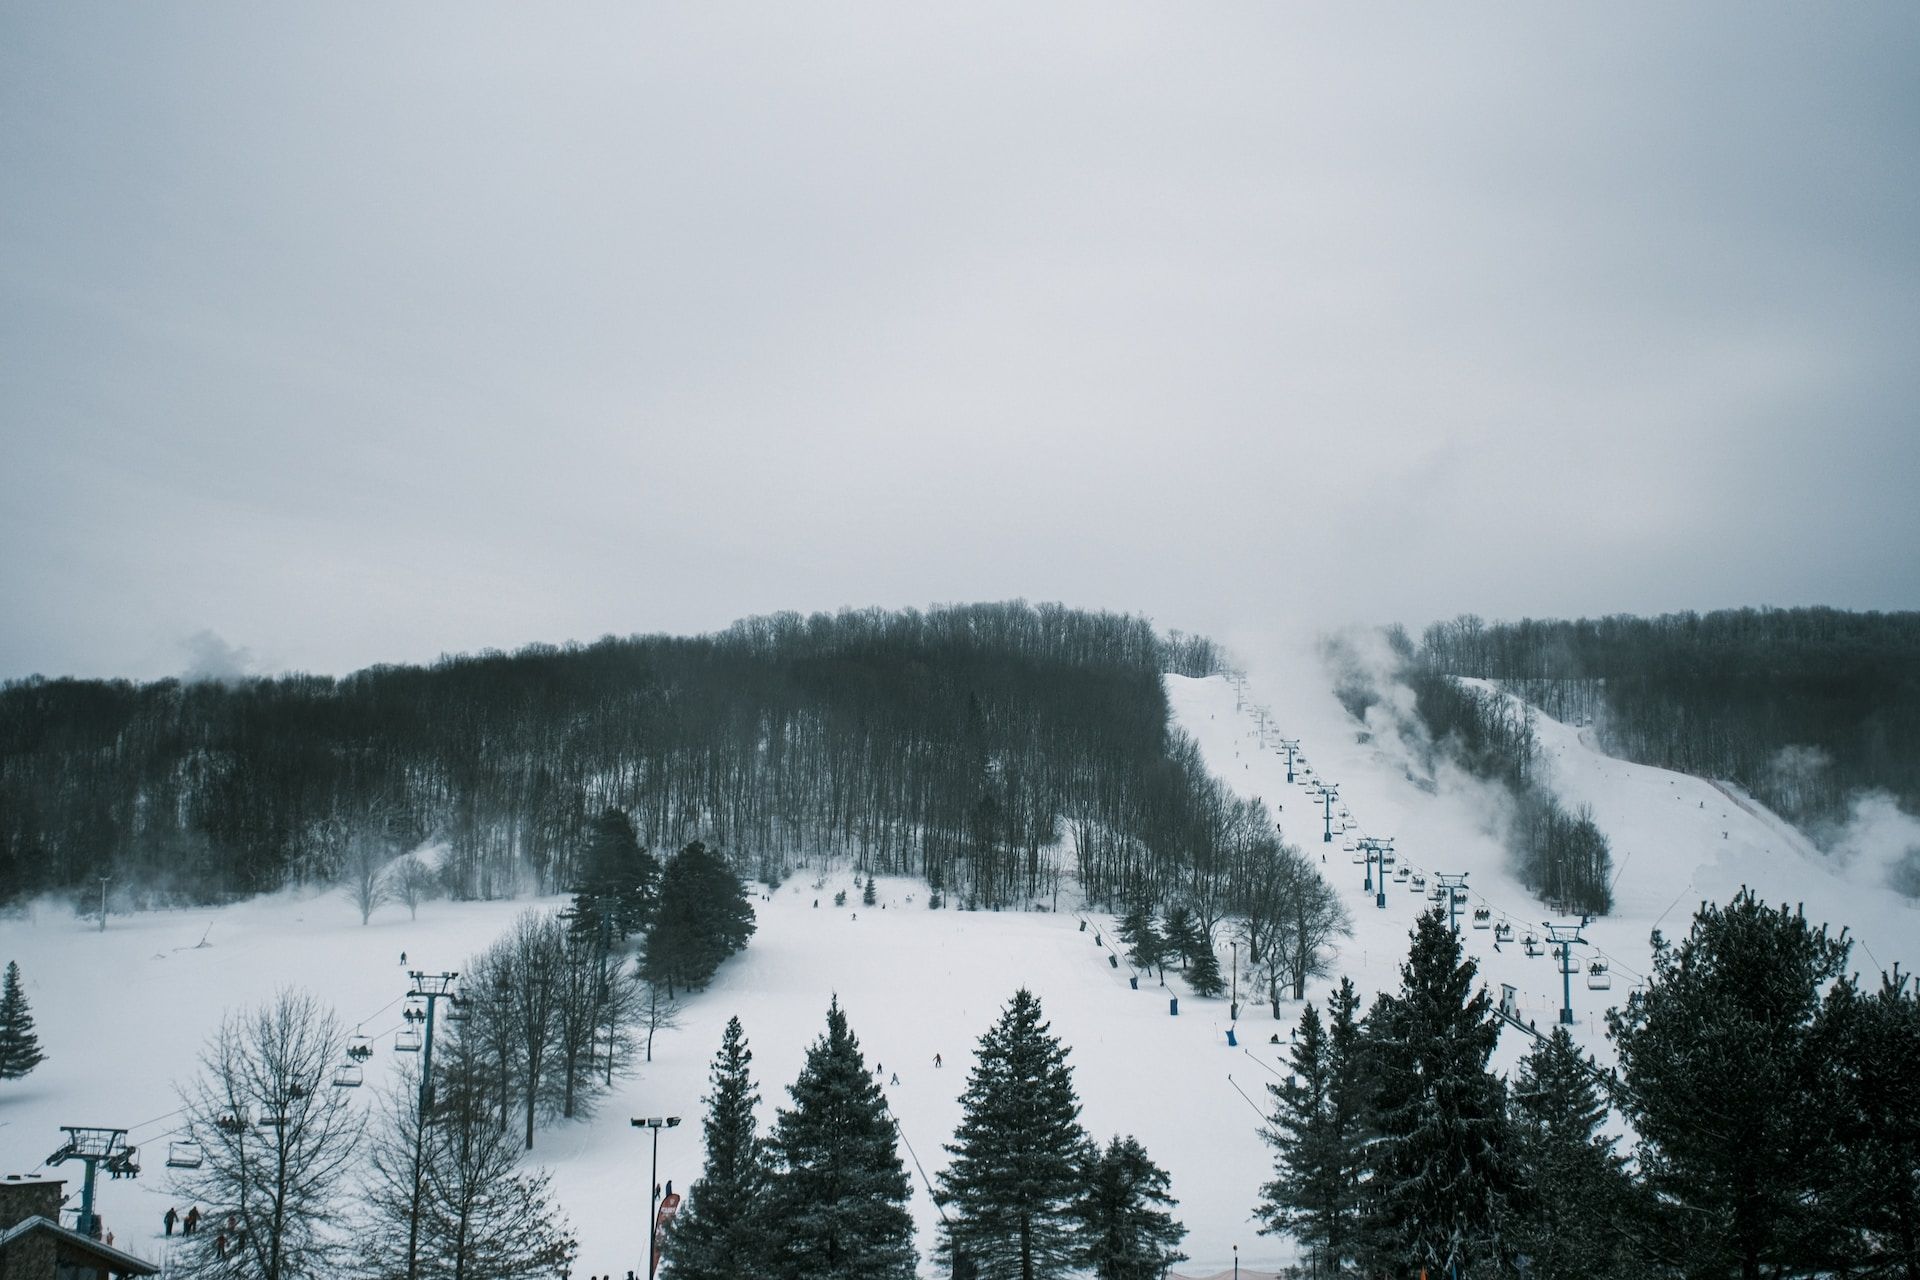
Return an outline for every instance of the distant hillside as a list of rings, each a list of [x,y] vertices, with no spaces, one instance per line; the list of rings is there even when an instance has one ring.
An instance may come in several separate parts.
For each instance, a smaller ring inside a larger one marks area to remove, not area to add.
[[[1845,817],[1851,797],[1865,790],[1885,790],[1911,812],[1920,812],[1920,613],[1853,613],[1826,608],[1742,610],[1589,620],[1490,623],[1469,615],[1426,629],[1418,659],[1429,671],[1490,679],[1564,721],[1591,717],[1602,744],[1614,755],[1706,777],[1730,779],[1814,834]]]
[[[1178,883],[1177,866],[1204,856],[1220,798],[1191,749],[1169,731],[1161,671],[1207,675],[1219,660],[1206,640],[1159,637],[1143,619],[1012,603],[753,619],[697,639],[651,636],[448,658],[428,667],[375,667],[341,679],[297,675],[229,684],[28,679],[0,687],[0,897],[86,885],[107,874],[139,900],[196,900],[331,880],[370,843],[390,853],[436,838],[449,847],[441,869],[450,892],[477,897],[568,887],[589,820],[610,805],[630,812],[645,842],[665,849],[698,837],[725,847],[750,868],[775,876],[802,849],[843,854],[865,869],[923,874],[958,900],[996,906],[1043,895],[1060,871],[1041,856],[1069,820],[1094,837],[1122,841],[1128,854],[1079,868],[1096,895]]]

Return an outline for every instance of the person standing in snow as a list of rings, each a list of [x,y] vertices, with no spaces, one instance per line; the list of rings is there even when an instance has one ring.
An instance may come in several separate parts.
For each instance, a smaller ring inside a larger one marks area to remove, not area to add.
[[[938,1070],[942,1065],[942,1059],[941,1054],[937,1053],[934,1056],[934,1065]]]
[[[176,1208],[170,1206],[163,1217],[165,1234],[169,1239],[172,1235],[179,1218]]]
[[[202,1216],[197,1206],[191,1206],[185,1218],[183,1234],[192,1235],[196,1231]]]

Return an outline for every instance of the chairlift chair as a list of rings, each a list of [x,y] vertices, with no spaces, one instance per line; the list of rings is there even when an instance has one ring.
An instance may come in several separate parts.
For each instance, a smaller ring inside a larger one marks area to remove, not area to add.
[[[289,1116],[283,1112],[270,1112],[262,1115],[256,1123],[257,1127],[262,1129],[282,1127],[289,1123]]]
[[[364,1074],[363,1069],[358,1063],[345,1062],[335,1068],[331,1084],[336,1088],[353,1088],[362,1086]]]
[[[1473,913],[1472,925],[1476,929],[1487,929],[1491,927],[1491,914],[1489,908],[1476,908]]]
[[[1508,942],[1512,940],[1512,928],[1510,924],[1504,923],[1499,923],[1494,926],[1494,934],[1496,942]]]
[[[1424,889],[1427,883],[1424,875],[1417,874],[1412,877],[1412,886],[1416,889]]]
[[[1523,947],[1527,956],[1532,957],[1537,957],[1545,953],[1537,936],[1529,932],[1522,940]]]
[[[214,1122],[216,1128],[228,1133],[244,1133],[250,1126],[250,1122],[247,1112],[243,1109],[237,1112],[223,1114],[217,1117]]]
[[[373,1055],[373,1048],[371,1039],[363,1034],[356,1033],[351,1039],[346,1051],[347,1057],[357,1063],[363,1063]]]
[[[1351,862],[1355,865],[1363,865],[1367,860],[1364,854],[1356,850],[1351,854]]]
[[[168,1167],[179,1169],[191,1169],[200,1167],[205,1159],[199,1143],[191,1139],[169,1142],[166,1163]]]
[[[1611,987],[1610,967],[1606,961],[1596,960],[1588,965],[1587,982],[1588,988],[1594,990],[1607,990]]]
[[[423,1037],[420,1031],[409,1026],[396,1033],[394,1047],[395,1052],[417,1053],[421,1051],[423,1041]]]
[[[1396,883],[1405,884],[1410,878],[1410,873],[1406,867],[1400,867],[1394,871],[1393,876]]]

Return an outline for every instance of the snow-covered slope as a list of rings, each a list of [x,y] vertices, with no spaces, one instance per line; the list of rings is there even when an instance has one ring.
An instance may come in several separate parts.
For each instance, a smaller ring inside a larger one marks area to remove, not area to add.
[[[1271,1159],[1256,1130],[1298,1006],[1284,1005],[1280,1023],[1257,1001],[1246,1001],[1236,1046],[1227,1044],[1227,1001],[1180,996],[1179,1017],[1151,979],[1132,989],[1124,961],[1114,968],[1105,920],[1041,913],[973,914],[925,909],[924,890],[904,880],[880,885],[885,909],[831,908],[832,893],[853,883],[843,871],[816,889],[805,871],[758,905],[760,933],[655,1045],[655,1062],[620,1084],[593,1120],[546,1127],[531,1159],[554,1168],[557,1193],[583,1240],[577,1276],[640,1269],[649,1142],[626,1123],[635,1114],[701,1116],[708,1064],[726,1018],[738,1013],[752,1043],[766,1124],[837,992],[870,1058],[901,1078],[887,1090],[905,1136],[929,1176],[943,1167],[975,1041],[1019,984],[1033,988],[1070,1051],[1088,1128],[1098,1137],[1132,1132],[1170,1172],[1195,1276],[1225,1270],[1238,1244],[1244,1278],[1293,1260],[1291,1243],[1257,1236],[1249,1214]],[[193,1074],[200,1048],[226,1009],[262,1001],[283,985],[308,986],[382,1042],[368,1084],[383,1084],[406,985],[400,952],[417,968],[457,970],[531,904],[429,903],[416,923],[389,906],[366,928],[343,898],[278,895],[227,908],[114,918],[104,933],[60,910],[0,921],[0,958],[20,961],[49,1061],[28,1080],[0,1085],[0,1174],[32,1171],[60,1142],[59,1124],[126,1125],[143,1151],[145,1174],[136,1182],[101,1182],[101,1212],[123,1246],[157,1257],[167,1193],[165,1138],[177,1123],[173,1084]],[[1287,838],[1327,857],[1327,876],[1346,893],[1356,926],[1337,963],[1368,995],[1396,983],[1412,919],[1427,903],[1396,883],[1378,910],[1337,834],[1332,844],[1273,746],[1273,729],[1300,740],[1317,775],[1336,783],[1361,832],[1394,837],[1403,862],[1420,870],[1468,871],[1474,902],[1514,925],[1516,942],[1494,952],[1492,931],[1464,930],[1489,982],[1514,984],[1523,1014],[1550,1026],[1559,1002],[1559,980],[1548,958],[1526,959],[1516,941],[1547,914],[1507,873],[1497,838],[1498,797],[1458,774],[1416,784],[1405,747],[1384,723],[1358,726],[1330,694],[1313,655],[1298,653],[1255,673],[1242,710],[1228,681],[1167,678],[1176,717],[1221,776],[1276,805]],[[1805,902],[1809,916],[1853,925],[1863,969],[1916,961],[1916,913],[1903,899],[1843,880],[1758,805],[1698,780],[1619,762],[1594,751],[1577,730],[1542,719],[1538,732],[1566,801],[1590,804],[1616,850],[1618,911],[1586,932],[1613,965],[1614,988],[1602,994],[1575,980],[1576,1034],[1603,1058],[1609,1053],[1599,1012],[1645,972],[1650,927],[1681,934],[1699,898],[1725,899],[1743,882],[1777,901]],[[684,1188],[703,1157],[697,1122],[662,1135],[659,1174]],[[915,1169],[914,1211],[923,1259],[932,1255],[937,1214]],[[1499,1061],[1510,1067],[1526,1050],[1519,1033],[1504,1036]],[[1251,706],[1259,700],[1274,712],[1263,749]]]
[[[1316,778],[1335,783],[1361,834],[1392,837],[1401,862],[1421,872],[1467,872],[1471,906],[1489,909],[1491,923],[1511,923],[1515,942],[1496,945],[1495,932],[1463,925],[1463,938],[1492,988],[1513,984],[1520,1012],[1546,1030],[1558,1019],[1563,983],[1551,955],[1529,958],[1518,944],[1529,930],[1543,936],[1548,910],[1511,875],[1498,834],[1505,802],[1499,791],[1451,769],[1427,779],[1398,733],[1392,708],[1377,708],[1363,725],[1341,707],[1312,652],[1295,651],[1256,669],[1242,690],[1223,678],[1166,680],[1177,720],[1199,743],[1211,768],[1245,793],[1275,804],[1286,839],[1326,855],[1328,877],[1347,892],[1356,927],[1337,964],[1368,994],[1395,984],[1413,917],[1431,904],[1390,881],[1385,910],[1362,887],[1364,868],[1352,863],[1338,828],[1327,844],[1320,806],[1309,804],[1301,781],[1289,785],[1279,737],[1297,738]],[[1573,977],[1574,1035],[1604,1061],[1611,1057],[1602,1014],[1624,999],[1650,968],[1650,933],[1657,925],[1671,938],[1683,935],[1700,900],[1727,901],[1744,884],[1774,903],[1803,904],[1809,919],[1848,929],[1856,944],[1853,967],[1869,976],[1897,962],[1909,969],[1920,955],[1920,909],[1889,889],[1868,887],[1840,872],[1779,817],[1730,787],[1609,757],[1592,745],[1590,732],[1540,716],[1536,728],[1556,792],[1569,807],[1587,804],[1612,845],[1616,874],[1614,912],[1586,926],[1590,947],[1575,949],[1583,965],[1596,957],[1610,964],[1611,988],[1589,990],[1584,971]],[[1526,1052],[1526,1036],[1504,1036],[1498,1061],[1509,1066]],[[1263,745],[1254,706],[1270,711]]]
[[[593,1121],[543,1128],[531,1159],[554,1168],[557,1193],[583,1240],[577,1276],[640,1269],[649,1139],[626,1123],[631,1115],[678,1114],[693,1122],[660,1138],[660,1176],[684,1188],[704,1158],[698,1126],[709,1063],[727,1017],[740,1015],[752,1045],[766,1124],[837,993],[870,1059],[901,1079],[886,1089],[904,1134],[930,1176],[943,1168],[975,1042],[1019,985],[1032,987],[1070,1051],[1088,1128],[1099,1137],[1132,1132],[1171,1173],[1197,1276],[1227,1267],[1239,1242],[1244,1271],[1292,1257],[1288,1244],[1256,1237],[1248,1216],[1269,1165],[1254,1106],[1279,1051],[1262,1044],[1259,1059],[1226,1044],[1226,1002],[1182,998],[1178,1017],[1150,978],[1132,990],[1125,968],[1110,965],[1111,939],[1069,913],[968,913],[924,908],[924,889],[904,880],[879,885],[884,908],[832,908],[832,892],[852,885],[841,873],[816,892],[806,872],[757,905],[761,927],[749,948],[688,1006],[679,1028],[658,1036],[653,1064],[621,1084]],[[344,899],[271,897],[216,911],[163,912],[112,919],[105,934],[61,911],[0,922],[0,957],[20,960],[49,1062],[25,1081],[0,1086],[0,1174],[31,1172],[59,1142],[58,1124],[127,1125],[143,1154],[139,1181],[100,1181],[101,1212],[121,1245],[155,1258],[164,1251],[159,1222],[168,1203],[164,1137],[178,1124],[172,1082],[190,1077],[203,1042],[226,1008],[261,1001],[283,985],[309,986],[381,1043],[357,1102],[367,1105],[397,1056],[390,1051],[405,988],[400,952],[416,967],[457,970],[529,903],[428,904],[415,924],[390,907],[364,929]],[[912,1165],[923,1274],[931,1276],[936,1212]]]

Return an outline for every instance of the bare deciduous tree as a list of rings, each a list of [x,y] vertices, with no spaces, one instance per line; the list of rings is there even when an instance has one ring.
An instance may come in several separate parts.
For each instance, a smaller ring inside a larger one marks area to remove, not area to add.
[[[352,1172],[362,1124],[342,1091],[331,1087],[332,1069],[341,1059],[347,1037],[333,1013],[307,993],[288,990],[255,1010],[230,1013],[203,1053],[201,1074],[180,1093],[191,1131],[203,1148],[204,1164],[175,1178],[177,1190],[206,1209],[210,1221],[177,1255],[188,1275],[237,1280],[302,1280],[339,1275],[347,1246],[341,1215],[345,1178]]]

